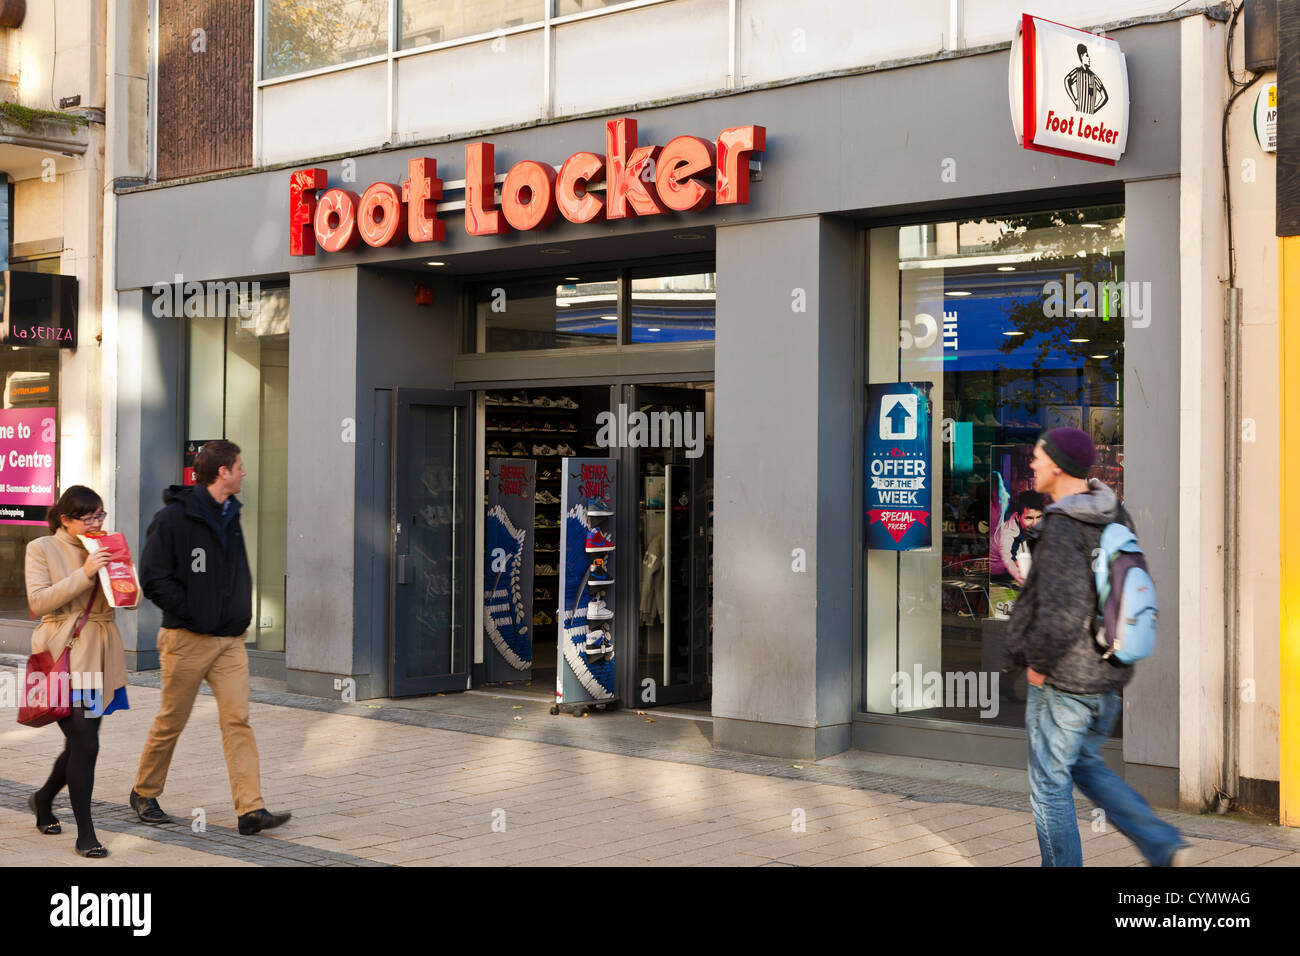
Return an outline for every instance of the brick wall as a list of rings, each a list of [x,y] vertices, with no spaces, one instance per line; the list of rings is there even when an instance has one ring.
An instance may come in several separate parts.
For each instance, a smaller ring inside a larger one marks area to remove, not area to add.
[[[158,179],[172,179],[249,166],[252,160],[252,98],[254,67],[254,0],[159,0],[157,136],[158,135]]]

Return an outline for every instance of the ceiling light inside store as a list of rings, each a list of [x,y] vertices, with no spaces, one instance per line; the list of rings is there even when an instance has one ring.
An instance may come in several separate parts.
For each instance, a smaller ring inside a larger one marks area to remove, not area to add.
[[[1026,334],[1022,331],[1018,330],[1013,330],[1009,331],[1004,331],[1002,334],[1005,336],[1018,336]]]
[[[1012,271],[1016,271],[1016,268],[1013,266],[997,266],[997,271],[1007,272]]]
[[[1076,344],[1082,344],[1090,342],[1090,338],[1070,338],[1069,341]]]
[[[564,282],[571,282],[576,283],[581,281],[580,277],[569,276],[564,278]]]
[[[1094,229],[1098,229],[1102,228],[1101,224],[1093,223],[1081,223],[1082,228]]]
[[[948,291],[944,293],[949,296],[959,297],[964,296],[968,296],[972,294],[971,292],[967,291]]]
[[[1099,360],[1108,358],[1111,356],[1108,354],[1094,354],[1089,356],[1090,358]]]
[[[660,328],[650,328],[646,330],[651,333],[657,333],[662,331],[662,329]]]
[[[425,265],[433,267],[438,267],[445,266],[445,262],[439,261],[433,260],[435,261],[427,261]]]

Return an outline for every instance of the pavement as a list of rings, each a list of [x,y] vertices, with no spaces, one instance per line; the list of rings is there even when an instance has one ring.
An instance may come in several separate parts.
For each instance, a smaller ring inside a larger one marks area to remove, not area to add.
[[[112,855],[104,861],[84,861],[73,853],[75,828],[65,792],[54,804],[65,833],[46,837],[36,830],[25,800],[44,780],[63,740],[56,727],[34,729],[15,724],[12,709],[0,710],[0,864],[11,866],[767,866],[1038,866],[1039,855],[1023,771],[856,752],[807,763],[720,751],[713,747],[708,713],[686,708],[551,716],[548,699],[535,686],[507,687],[409,700],[348,703],[289,694],[274,682],[254,679],[252,721],[259,745],[264,796],[270,809],[292,809],[294,819],[281,829],[251,837],[239,836],[221,747],[215,702],[205,689],[179,742],[162,805],[178,822],[158,827],[142,826],[126,806],[140,751],[159,701],[156,672],[132,675],[131,710],[104,718],[93,808],[98,835]],[[1250,820],[1161,811],[1192,843],[1188,862],[1201,866],[1300,866],[1300,831]],[[1078,801],[1086,866],[1145,866],[1132,844]],[[21,677],[11,656],[0,662],[0,681]]]

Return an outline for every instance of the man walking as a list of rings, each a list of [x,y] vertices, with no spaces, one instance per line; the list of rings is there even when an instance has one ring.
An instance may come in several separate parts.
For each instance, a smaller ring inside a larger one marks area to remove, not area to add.
[[[1079,429],[1064,427],[1051,430],[1037,443],[1031,465],[1035,489],[1050,500],[1039,523],[1027,532],[1033,542],[1033,560],[1025,586],[1014,607],[1008,628],[1007,671],[1026,666],[1029,689],[1026,713],[1031,801],[1043,866],[1082,866],[1082,853],[1073,794],[1074,784],[1105,813],[1105,820],[1130,839],[1153,866],[1174,866],[1176,851],[1187,845],[1176,828],[1157,817],[1140,795],[1103,764],[1101,749],[1121,712],[1120,689],[1133,677],[1133,667],[1105,657],[1094,636],[1097,602],[1093,564],[1105,526],[1116,521],[1132,528],[1131,519],[1112,491],[1099,481],[1085,478],[1098,456],[1091,438]]]
[[[158,643],[162,681],[162,702],[147,739],[129,803],[143,823],[158,824],[171,821],[158,804],[178,738],[185,726],[202,682],[206,679],[216,699],[227,767],[241,835],[253,834],[282,825],[291,814],[268,812],[261,796],[258,751],[249,720],[249,666],[244,641],[251,616],[251,577],[239,519],[240,503],[235,496],[245,476],[240,448],[227,440],[206,442],[194,461],[195,486],[171,486],[163,492],[164,508],[156,514],[147,532],[140,570],[144,594],[164,612]]]

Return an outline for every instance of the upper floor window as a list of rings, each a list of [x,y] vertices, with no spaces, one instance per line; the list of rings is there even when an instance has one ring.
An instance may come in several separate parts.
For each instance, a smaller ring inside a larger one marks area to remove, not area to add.
[[[295,0],[265,0],[262,78],[269,79],[356,61],[388,53],[388,0],[316,0],[308,5]]]

